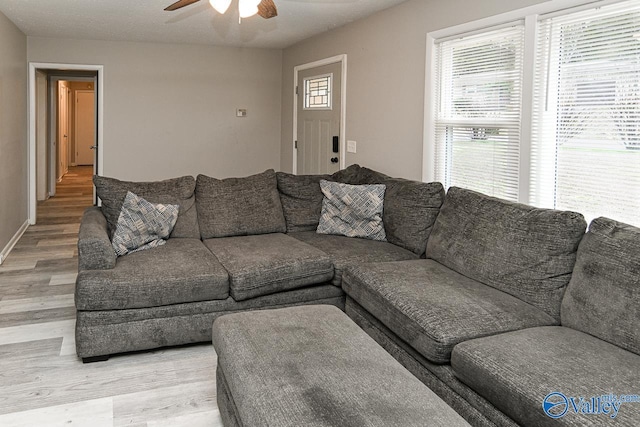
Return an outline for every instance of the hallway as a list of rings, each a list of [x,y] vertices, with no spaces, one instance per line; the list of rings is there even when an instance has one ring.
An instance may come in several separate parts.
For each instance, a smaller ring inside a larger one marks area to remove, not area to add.
[[[207,344],[114,356],[108,361],[84,365],[75,354],[75,321],[74,292],[77,273],[77,236],[82,212],[92,203],[91,167],[73,167],[58,185],[56,196],[38,204],[37,224],[28,228],[0,269],[0,359],[3,365],[0,380],[0,425],[4,427],[73,425],[97,427],[130,426],[138,427],[167,426],[220,426],[215,390],[216,356],[212,346]]]
[[[93,166],[71,166],[61,182],[56,185],[56,195],[46,201],[38,202],[37,213],[37,225],[51,225],[74,224],[79,223],[83,212],[88,207],[93,205],[93,189],[92,182]]]

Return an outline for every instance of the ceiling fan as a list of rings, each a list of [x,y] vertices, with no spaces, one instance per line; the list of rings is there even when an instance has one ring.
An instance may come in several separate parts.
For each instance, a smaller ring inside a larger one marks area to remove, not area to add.
[[[277,10],[273,0],[239,0],[238,10],[239,8],[240,18],[247,18],[257,14],[263,18],[268,19],[277,16]],[[230,6],[232,0],[209,0],[212,7],[220,13],[224,14]],[[179,0],[164,9],[166,11],[173,11],[200,1],[201,0]]]

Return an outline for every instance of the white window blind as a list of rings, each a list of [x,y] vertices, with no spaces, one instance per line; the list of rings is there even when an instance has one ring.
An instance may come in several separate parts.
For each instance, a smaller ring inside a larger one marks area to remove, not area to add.
[[[535,61],[531,159],[530,202],[535,205],[582,212],[588,220],[598,216],[605,216],[640,226],[640,2],[634,0],[598,8],[540,20]]]
[[[436,106],[435,129],[436,179],[444,183],[445,187],[458,186],[517,201],[519,182],[520,132],[522,93],[524,36],[524,23],[517,23],[513,25],[479,34],[442,41],[436,44]]]

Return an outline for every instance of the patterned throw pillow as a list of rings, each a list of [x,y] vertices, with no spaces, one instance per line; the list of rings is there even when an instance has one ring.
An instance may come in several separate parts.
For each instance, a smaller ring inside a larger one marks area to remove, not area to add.
[[[329,234],[342,235],[350,237],[357,237],[381,241],[386,241],[386,236],[382,218],[386,186],[381,184],[371,185],[353,185],[321,180],[320,187],[324,196],[319,224],[317,230],[318,234]]]
[[[160,246],[166,243],[165,239],[169,237],[178,217],[179,205],[163,204],[153,204],[129,191],[124,200],[112,241],[112,245],[117,255],[120,256],[135,252]]]

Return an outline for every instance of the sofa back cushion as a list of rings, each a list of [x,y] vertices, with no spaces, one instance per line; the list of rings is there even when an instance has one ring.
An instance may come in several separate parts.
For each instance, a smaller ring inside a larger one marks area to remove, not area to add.
[[[320,187],[320,180],[327,180],[331,179],[330,175],[296,175],[280,172],[276,172],[277,184],[286,224],[286,229],[287,233],[304,231],[315,231],[318,225],[322,207],[323,197],[324,197]]]
[[[326,180],[355,185],[367,183],[362,181],[361,172],[364,168],[354,164],[331,175],[295,175],[277,171],[277,185],[286,222],[287,232],[315,231],[318,225],[324,196],[319,185],[321,180]]]
[[[93,181],[96,188],[96,192],[102,203],[102,211],[107,221],[110,238],[115,231],[122,206],[128,191],[133,193],[152,203],[179,205],[179,215],[170,237],[193,238],[200,238],[194,193],[196,182],[192,176],[187,176],[155,182],[130,182],[102,176],[94,176]]]
[[[371,169],[366,167],[361,167],[358,165],[353,165],[354,168],[351,175],[355,175],[351,179],[358,184],[373,184],[380,183],[387,180],[392,178],[392,177],[377,171]]]
[[[242,235],[251,235],[271,233],[284,233],[286,229],[285,220],[277,188],[276,172],[271,169],[262,173],[242,178],[229,178],[221,180],[198,174],[196,186],[196,201],[201,237],[204,239]]]
[[[438,182],[426,183],[396,178],[383,181],[387,188],[386,192],[383,219],[388,241],[411,251],[422,257],[425,252],[429,237],[445,197],[444,187]]]
[[[353,164],[332,174],[330,179],[334,181],[349,184],[356,185],[361,184],[359,177],[360,172],[362,168],[357,164]]]
[[[355,185],[372,184],[386,184],[383,216],[383,220],[387,241],[415,253],[420,256],[424,254],[429,236],[445,195],[443,186],[439,183],[426,183],[391,177],[371,169],[354,164],[329,176],[325,175],[293,175],[281,172],[277,173],[278,188],[286,220],[287,232],[313,231],[317,229],[322,206],[323,196],[319,183],[321,179]]]
[[[577,253],[577,259],[573,274],[562,302],[561,321],[563,325],[592,335],[630,351],[640,354],[640,273],[640,229],[602,217],[592,220],[588,232],[582,240]]]
[[[580,213],[537,208],[488,196],[469,190],[453,187],[448,192],[427,244],[426,256],[470,278],[503,291],[539,308],[559,320],[561,301],[575,264],[577,248],[586,228],[586,222]]]
[[[409,250],[420,256],[425,253],[427,242],[445,197],[445,192],[441,183],[437,182],[427,183],[399,178],[394,178],[362,166],[358,171],[357,176],[358,184],[386,184],[383,219],[386,235],[389,242]]]

